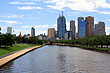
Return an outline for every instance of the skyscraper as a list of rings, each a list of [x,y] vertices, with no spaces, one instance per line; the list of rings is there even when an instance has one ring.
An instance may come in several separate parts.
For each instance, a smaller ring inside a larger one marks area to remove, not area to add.
[[[79,38],[84,37],[85,37],[85,21],[83,17],[79,17],[78,20],[78,36]]]
[[[62,12],[62,16],[59,15],[59,18],[57,20],[57,35],[59,38],[60,39],[64,39],[64,36],[66,32],[66,19],[63,15],[63,10]]]
[[[12,27],[7,27],[7,33],[13,34],[12,33]]]
[[[48,39],[54,39],[55,37],[55,29],[53,28],[49,28],[48,31]]]
[[[70,30],[71,34],[70,34],[72,39],[75,39],[75,21],[71,20],[70,23]]]
[[[35,36],[35,30],[32,26],[31,31],[31,36]]]
[[[101,22],[97,22],[99,23],[95,25],[95,33],[93,34],[98,35],[106,35],[105,30],[105,23],[100,21]]]
[[[85,31],[86,37],[89,35],[94,35],[94,17],[89,16],[85,18]]]

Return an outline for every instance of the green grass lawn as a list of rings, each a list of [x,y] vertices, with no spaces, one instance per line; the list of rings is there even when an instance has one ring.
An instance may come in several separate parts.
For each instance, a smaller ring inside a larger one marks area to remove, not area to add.
[[[30,47],[38,46],[42,46],[43,45],[39,45],[29,44],[25,44],[28,45]]]
[[[8,54],[12,52],[20,50],[25,48],[29,48],[28,47],[22,44],[16,44],[14,45],[13,46],[13,47],[8,46],[6,47],[1,47],[0,50],[0,56],[2,56],[6,54]]]
[[[30,47],[36,46],[40,46],[42,45],[38,45],[26,44],[26,45],[20,44],[16,44],[14,45],[13,46],[13,47],[8,46],[6,47],[1,47],[0,50],[0,56],[2,56],[10,53],[16,51],[26,48],[29,48],[25,45],[31,46]]]

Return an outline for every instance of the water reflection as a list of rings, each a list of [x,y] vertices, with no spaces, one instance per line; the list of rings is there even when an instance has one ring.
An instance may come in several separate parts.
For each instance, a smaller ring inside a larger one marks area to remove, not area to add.
[[[59,72],[61,72],[62,73],[67,71],[66,64],[66,57],[64,53],[63,55],[63,49],[59,49],[58,54],[58,66]]]

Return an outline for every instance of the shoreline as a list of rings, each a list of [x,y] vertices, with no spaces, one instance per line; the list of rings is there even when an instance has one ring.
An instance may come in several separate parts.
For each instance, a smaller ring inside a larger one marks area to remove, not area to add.
[[[41,46],[34,46],[36,47],[32,47],[25,49],[13,52],[9,54],[8,54],[4,57],[0,59],[0,67],[6,64],[11,61],[16,59],[28,53],[29,52],[30,52],[38,48],[43,47]],[[8,56],[7,57],[7,55],[8,55]]]
[[[94,51],[104,53],[110,54],[110,50],[103,50],[92,47],[89,47],[89,48],[85,46],[78,46],[66,44],[55,44],[58,46],[67,46],[74,47],[78,47],[82,49]],[[109,48],[108,47],[108,49],[109,49]]]

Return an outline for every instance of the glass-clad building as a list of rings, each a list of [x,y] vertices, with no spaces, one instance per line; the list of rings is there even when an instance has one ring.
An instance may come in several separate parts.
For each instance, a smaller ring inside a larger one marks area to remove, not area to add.
[[[58,33],[57,34],[59,38],[60,39],[64,39],[64,36],[66,32],[66,20],[64,16],[63,17],[63,12],[61,17],[60,15],[59,18],[57,20],[57,29]]]
[[[79,17],[78,20],[78,37],[80,38],[81,37],[85,37],[85,21],[83,17]]]
[[[32,26],[31,31],[31,36],[35,36],[35,30]]]

